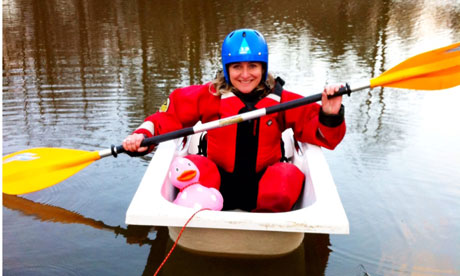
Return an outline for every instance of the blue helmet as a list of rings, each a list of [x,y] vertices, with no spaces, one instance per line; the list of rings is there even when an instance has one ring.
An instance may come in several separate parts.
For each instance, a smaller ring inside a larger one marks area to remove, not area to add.
[[[268,71],[268,46],[263,36],[258,31],[251,29],[239,29],[228,34],[223,43],[221,52],[224,75],[226,82],[230,84],[229,76],[227,68],[230,63],[241,62],[261,62],[265,70],[265,73],[262,79],[263,82],[267,79]]]

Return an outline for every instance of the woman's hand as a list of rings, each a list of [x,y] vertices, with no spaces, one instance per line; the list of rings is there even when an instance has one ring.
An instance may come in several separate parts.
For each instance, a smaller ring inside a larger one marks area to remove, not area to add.
[[[340,110],[342,102],[342,96],[339,96],[328,99],[328,95],[332,95],[338,91],[344,85],[327,85],[324,89],[323,93],[322,94],[322,109],[325,114],[332,115],[338,114]]]
[[[122,144],[124,149],[127,151],[134,152],[143,152],[149,149],[147,148],[149,147],[140,147],[142,141],[143,141],[145,137],[143,134],[135,133],[128,136],[124,139]]]

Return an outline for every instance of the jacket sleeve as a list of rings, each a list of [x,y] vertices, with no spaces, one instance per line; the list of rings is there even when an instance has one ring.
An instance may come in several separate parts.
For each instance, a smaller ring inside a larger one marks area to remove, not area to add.
[[[200,120],[199,107],[198,109],[199,101],[199,92],[200,90],[198,86],[192,86],[190,87],[182,88],[174,90],[169,96],[165,103],[161,106],[159,111],[147,117],[141,126],[134,131],[134,133],[141,133],[149,137],[163,134],[186,127],[192,126]]]
[[[328,115],[322,112],[321,105],[315,103],[314,103],[284,111],[284,119],[285,127],[293,129],[295,138],[300,141],[317,145],[332,150],[340,143],[344,136],[346,131],[346,127],[344,119],[344,107],[342,106],[338,115]],[[282,102],[293,100],[300,98],[301,96],[292,92],[284,91],[282,98]]]

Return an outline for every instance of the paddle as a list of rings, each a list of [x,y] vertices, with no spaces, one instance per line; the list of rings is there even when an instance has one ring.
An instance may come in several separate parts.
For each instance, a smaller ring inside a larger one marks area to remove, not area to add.
[[[71,176],[95,161],[111,155],[116,157],[120,153],[125,152],[123,146],[113,146],[109,149],[93,152],[78,150],[54,148],[37,148],[20,151],[3,157],[3,193],[17,195],[37,191],[54,185]],[[351,87],[347,85],[339,90],[334,96],[338,96],[373,87],[389,87],[428,90],[444,89],[460,85],[460,43],[456,43],[449,46],[426,52],[413,57],[386,71],[379,76],[370,80],[367,84],[357,87]],[[315,102],[320,101],[323,94],[319,93],[311,96],[269,107],[201,124],[145,139],[140,146],[147,146],[201,132],[260,117],[269,114],[282,111]]]

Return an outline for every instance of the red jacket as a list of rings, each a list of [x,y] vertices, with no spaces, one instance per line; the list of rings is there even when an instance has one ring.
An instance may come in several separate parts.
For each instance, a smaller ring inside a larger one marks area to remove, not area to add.
[[[328,123],[327,115],[320,115],[321,105],[314,103],[262,117],[258,124],[258,142],[256,170],[258,172],[279,161],[281,157],[281,133],[288,128],[292,128],[296,139],[300,141],[315,144],[330,149],[334,149],[344,137],[346,128],[344,120],[340,120],[338,126]],[[166,103],[161,107],[159,112],[147,117],[143,125],[153,123],[153,130],[155,135],[163,134],[168,132],[195,125],[198,121],[204,123],[237,114],[245,105],[240,99],[231,93],[220,96],[213,95],[214,89],[211,83],[201,85],[195,85],[174,90],[170,95]],[[237,124],[208,131],[208,147],[207,151],[208,157],[227,172],[234,172]],[[254,107],[261,108],[297,99],[302,96],[285,90],[279,89],[278,93],[272,93],[259,101]],[[142,133],[148,136],[152,136],[151,130],[141,127],[134,133]]]

